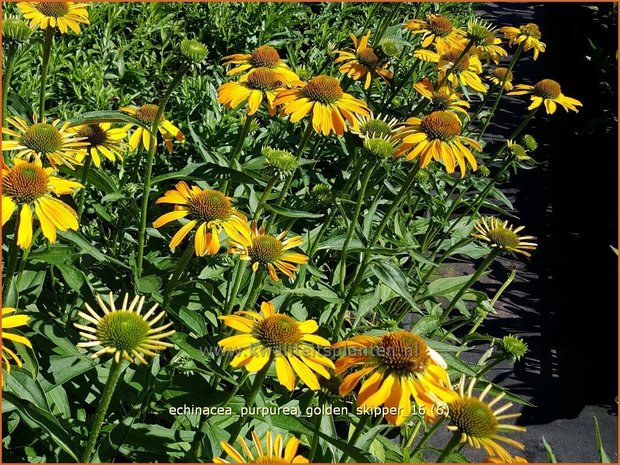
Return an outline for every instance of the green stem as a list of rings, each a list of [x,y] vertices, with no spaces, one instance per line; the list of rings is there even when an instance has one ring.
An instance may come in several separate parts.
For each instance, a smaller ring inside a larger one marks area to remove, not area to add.
[[[246,300],[243,307],[247,309],[251,309],[255,304],[263,284],[265,272],[263,269],[258,269],[254,274],[254,281],[247,299]]]
[[[348,443],[354,447],[357,441],[362,433],[364,428],[370,419],[370,415],[364,415],[359,420],[350,439],[349,438]],[[348,453],[344,452],[343,453],[337,463],[344,463],[348,458]]]
[[[3,302],[7,305],[7,299],[9,292],[13,279],[16,266],[19,247],[17,243],[18,234],[20,219],[19,215],[17,215],[15,220],[14,229],[14,233],[13,238],[9,246],[9,255],[7,268],[5,272],[3,284],[4,289],[3,296]]]
[[[182,65],[166,90],[158,106],[158,110],[153,121],[150,132],[150,143],[147,158],[147,164],[146,168],[139,229],[138,236],[138,254],[136,264],[136,278],[138,279],[142,276],[143,266],[144,250],[146,235],[147,210],[148,209],[152,178],[152,172],[154,157],[157,150],[157,134],[165,107],[173,91],[180,82],[183,76],[188,69],[187,65]]]
[[[78,213],[77,211],[78,218],[78,222],[80,222],[84,207],[86,193],[88,181],[88,175],[92,162],[91,148],[90,145],[87,149],[87,154],[86,159],[82,168],[82,172],[81,179],[82,189],[79,196],[78,205]]]
[[[455,432],[449,442],[444,449],[440,455],[437,461],[439,463],[444,463],[447,458],[460,443],[461,439],[461,435],[459,432]]]
[[[441,425],[445,419],[445,417],[440,417],[435,423],[424,435],[413,450],[410,455],[412,458],[417,453],[423,448],[434,433]]]
[[[485,108],[494,92],[488,91],[474,114],[470,117],[468,122],[466,126],[466,130],[472,122],[475,121],[483,109]]]
[[[316,415],[313,432],[313,436],[310,450],[309,459],[309,463],[313,463],[316,452],[318,448],[319,438],[319,433],[321,424],[321,420],[322,416],[320,415]]]
[[[42,54],[41,77],[41,82],[39,98],[39,116],[38,121],[43,122],[45,111],[45,103],[46,85],[50,53],[53,40],[54,28],[50,27],[46,27],[44,34],[44,38]]]
[[[162,310],[166,310],[172,298],[172,295],[183,272],[191,260],[194,254],[194,249],[192,241],[189,241],[188,245],[183,254],[179,260],[177,266],[170,279],[164,291],[163,295],[163,299]]]
[[[262,210],[266,204],[269,196],[278,179],[277,173],[270,178],[260,199],[255,212],[252,219],[253,221],[257,221],[260,214]]]
[[[2,79],[2,128],[6,127],[7,111],[7,100],[8,92],[10,85],[10,80],[12,73],[15,57],[17,50],[17,46],[14,44],[10,44],[8,48],[6,57],[6,64]]]
[[[93,421],[91,425],[87,443],[82,455],[81,460],[82,463],[90,462],[95,448],[97,439],[101,429],[102,424],[106,415],[111,399],[122,372],[122,362],[117,362],[113,360],[109,371],[108,378],[101,396],[98,402],[98,406]]]
[[[481,370],[476,373],[476,378],[482,379],[482,375],[483,375],[502,362],[505,359],[500,357],[501,358],[496,358],[493,362],[489,363],[482,368]]]
[[[231,155],[230,168],[234,170],[238,161],[246,139],[251,127],[251,124],[255,116],[256,115],[247,115],[243,126],[241,130],[235,147]],[[228,189],[229,185],[229,181],[227,179],[222,186],[222,192],[227,194]]]
[[[473,45],[473,42],[469,41],[465,47],[452,66],[447,70],[445,75],[435,88],[435,90],[439,90],[445,84],[449,77],[452,73],[458,66],[463,59],[467,54]]]
[[[230,294],[225,305],[225,314],[230,314],[231,311],[237,299],[242,280],[245,270],[246,261],[238,260],[234,272],[234,283],[231,289]]]

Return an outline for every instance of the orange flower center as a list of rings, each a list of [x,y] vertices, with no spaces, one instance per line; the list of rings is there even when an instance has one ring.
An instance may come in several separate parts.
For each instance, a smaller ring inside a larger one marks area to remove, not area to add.
[[[272,91],[282,86],[282,82],[278,73],[269,68],[263,67],[259,67],[251,71],[248,75],[247,84],[253,89],[264,91]]]
[[[384,335],[376,347],[377,353],[383,364],[392,370],[410,372],[408,373],[424,372],[429,359],[428,348],[425,342],[420,337],[413,333],[403,330]]]
[[[252,245],[248,250],[248,254],[253,260],[263,265],[265,265],[274,261],[280,256],[283,249],[283,243],[275,237],[270,235],[262,235],[253,239]]]
[[[470,397],[458,399],[448,404],[449,417],[452,423],[457,427],[459,431],[475,438],[486,438],[493,437],[497,431],[497,421],[490,407],[479,399]]]
[[[61,133],[55,127],[50,124],[44,123],[37,123],[27,129],[22,135],[19,142],[24,146],[33,151],[44,154],[51,153],[61,150],[63,145],[63,141]]]
[[[32,163],[24,163],[16,166],[10,170],[4,176],[2,181],[3,193],[11,198],[18,203],[31,203],[38,198],[41,197],[49,192],[48,182],[49,178],[48,174],[40,167]]]
[[[443,91],[438,92],[434,93],[431,100],[432,106],[435,111],[439,111],[448,110],[450,103],[450,96],[447,92]]]
[[[85,138],[88,143],[92,146],[96,146],[104,144],[107,140],[107,135],[105,130],[98,124],[90,124],[81,127],[78,131],[78,135]]]
[[[550,79],[543,79],[537,83],[534,87],[534,95],[541,97],[545,99],[549,99],[553,100],[559,97],[561,93],[561,88],[558,82]]]
[[[54,17],[56,18],[65,16],[69,11],[69,6],[68,2],[41,2],[34,5],[36,9],[44,15],[50,17]]]
[[[501,67],[497,67],[493,72],[493,77],[497,78],[500,82],[504,80],[506,76],[507,73],[508,75],[506,82],[508,82],[512,81],[513,77],[513,76],[512,72],[508,72],[507,68]]]
[[[433,139],[438,139],[444,141],[449,141],[454,137],[460,134],[461,130],[461,124],[458,118],[453,113],[445,111],[436,111],[422,118],[421,125],[422,130]]]
[[[462,49],[452,49],[442,54],[440,60],[445,61],[452,63],[454,67],[454,72],[464,71],[468,69],[470,65],[470,61],[468,56],[463,56],[457,64],[456,63],[462,53]]]
[[[262,67],[273,68],[277,66],[280,61],[280,57],[277,51],[271,46],[267,45],[263,45],[255,49],[252,53],[249,62],[255,67]]]
[[[273,349],[281,349],[299,343],[302,337],[298,322],[289,316],[276,314],[269,317],[258,323],[255,330],[256,337],[265,345]]]
[[[445,16],[438,15],[434,16],[431,16],[427,21],[429,29],[432,33],[443,38],[452,32],[453,27],[451,22]]]
[[[226,220],[230,218],[233,212],[232,205],[229,199],[221,192],[214,190],[205,190],[190,198],[190,207],[193,217],[205,222],[209,222],[217,220]]]
[[[531,23],[526,24],[520,27],[520,32],[525,35],[528,36],[532,37],[535,39],[539,40],[541,37],[541,33],[539,28],[537,24]]]
[[[303,89],[304,96],[313,101],[317,101],[324,104],[330,104],[339,100],[344,94],[337,79],[328,76],[320,75],[309,81]]]
[[[365,48],[358,52],[357,53],[357,58],[360,63],[369,68],[372,68],[377,65],[379,59],[372,48]]]
[[[153,104],[145,104],[139,108],[134,116],[141,121],[148,124],[152,124],[155,119],[156,115],[158,111],[158,106]],[[163,115],[161,119],[163,120]]]

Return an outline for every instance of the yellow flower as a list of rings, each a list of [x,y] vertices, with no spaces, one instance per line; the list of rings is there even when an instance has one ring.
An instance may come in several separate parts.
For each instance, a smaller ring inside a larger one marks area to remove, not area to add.
[[[21,344],[32,349],[32,345],[29,339],[21,335],[8,331],[9,329],[21,327],[26,325],[30,317],[26,315],[10,315],[15,312],[15,308],[5,307],[2,310],[2,358],[7,372],[10,373],[11,369],[11,360],[19,367],[22,367],[23,363],[17,354],[6,345],[6,341],[11,341],[17,344]]]
[[[411,332],[402,330],[379,336],[362,335],[333,344],[334,349],[347,348],[350,354],[336,361],[336,375],[341,375],[354,366],[353,371],[343,378],[339,391],[341,396],[347,396],[366,375],[367,377],[361,386],[357,398],[357,406],[372,409],[382,405],[399,413],[386,415],[387,422],[397,426],[403,424],[412,412],[411,397],[429,421],[435,420],[439,413],[438,405],[444,405],[449,396],[451,388],[445,362],[437,352],[429,348],[422,338]]]
[[[509,46],[518,45],[524,42],[524,46],[523,50],[526,51],[533,49],[533,56],[535,61],[538,58],[539,54],[545,52],[546,44],[540,41],[542,35],[538,26],[533,23],[529,23],[518,28],[512,27],[503,27],[499,29],[509,41]]]
[[[39,28],[44,29],[49,28],[58,28],[63,33],[67,33],[69,28],[77,34],[80,34],[80,23],[89,24],[87,7],[90,6],[86,3],[68,2],[20,2],[17,5],[26,19],[30,20],[30,25],[31,29]]]
[[[233,230],[227,231],[231,240],[231,247],[228,253],[239,253],[241,260],[251,260],[253,271],[257,271],[260,266],[266,268],[272,280],[278,283],[279,279],[275,268],[292,280],[295,276],[299,264],[307,264],[309,257],[289,250],[304,243],[300,235],[285,239],[287,230],[276,236],[265,234],[264,225],[257,229],[256,222],[252,222],[251,226]]]
[[[137,295],[129,305],[129,295],[125,294],[121,309],[115,307],[113,294],[109,292],[109,306],[96,294],[96,299],[104,315],[98,314],[85,302],[87,313],[81,311],[77,314],[94,326],[73,323],[80,335],[88,341],[76,344],[82,348],[102,347],[90,357],[97,358],[105,354],[111,354],[117,363],[121,362],[121,357],[131,363],[139,362],[146,365],[146,356],[155,357],[157,352],[173,345],[162,340],[175,333],[175,330],[167,330],[172,324],[171,322],[160,326],[155,326],[166,316],[164,311],[154,315],[159,304],[154,304],[145,314],[141,314],[146,297]]]
[[[267,464],[302,463],[308,463],[308,459],[300,455],[296,455],[299,444],[299,440],[295,437],[291,437],[283,448],[283,437],[279,434],[275,437],[275,441],[272,444],[272,432],[266,432],[266,450],[262,448],[262,444],[256,432],[252,431],[252,436],[255,448],[255,453],[252,452],[243,438],[239,438],[243,453],[238,452],[228,443],[224,441],[219,442],[222,448],[234,461],[230,462],[221,458],[213,458],[213,463],[263,463]]]
[[[468,87],[479,92],[485,93],[487,88],[478,75],[482,72],[482,65],[478,57],[472,53],[467,53],[457,62],[463,51],[463,47],[446,49],[441,54],[428,50],[422,49],[414,51],[414,56],[424,61],[437,63],[437,69],[440,71],[438,79],[441,83],[449,70],[453,69],[448,76],[447,80],[454,89],[459,84],[464,87]]]
[[[466,171],[466,160],[474,170],[478,169],[476,159],[467,146],[471,147],[478,151],[482,151],[482,147],[474,140],[461,135],[462,125],[458,117],[453,113],[446,111],[436,111],[422,118],[414,117],[410,118],[403,124],[398,137],[402,140],[403,144],[398,154],[399,156],[407,152],[406,159],[412,160],[420,157],[420,168],[426,168],[432,159],[442,162],[449,173],[453,173],[457,162],[460,168],[462,178]]]
[[[524,84],[520,84],[516,85],[514,90],[507,95],[520,95],[531,94],[531,103],[528,109],[530,110],[538,107],[543,103],[547,114],[553,114],[557,108],[557,104],[561,105],[566,111],[573,111],[578,112],[578,106],[583,106],[579,100],[563,95],[559,82],[549,79],[543,79],[533,86]]]
[[[15,157],[28,159],[32,161],[45,156],[53,167],[64,164],[73,169],[73,164],[81,164],[77,159],[78,153],[89,144],[69,129],[69,123],[65,123],[60,127],[60,120],[56,120],[51,123],[39,123],[35,120],[35,124],[31,125],[19,117],[8,118],[8,124],[16,129],[3,128],[1,132],[15,138],[2,141],[2,151],[18,151]]]
[[[155,118],[158,111],[158,106],[153,104],[146,104],[139,107],[132,106],[126,107],[121,107],[120,110],[131,115],[149,126],[153,124]],[[170,136],[172,136],[183,144],[185,141],[185,136],[181,131],[162,115],[158,128],[165,142],[168,153],[172,153],[173,148]],[[148,152],[150,145],[150,131],[138,125],[129,140],[129,146],[131,150],[135,150],[139,147],[141,139],[144,147]]]
[[[488,384],[478,397],[473,397],[473,390],[477,379],[472,379],[465,393],[465,376],[461,377],[458,392],[452,390],[452,398],[448,403],[448,417],[450,421],[449,430],[461,436],[461,443],[468,443],[471,447],[484,449],[486,453],[507,462],[511,462],[513,458],[499,442],[506,443],[522,450],[524,447],[522,443],[501,435],[501,433],[514,431],[521,432],[526,431],[524,427],[500,423],[504,420],[519,417],[520,413],[504,414],[513,404],[509,402],[493,410],[494,406],[504,397],[506,393],[501,393],[489,402],[483,401],[493,385]]]
[[[12,215],[16,208],[20,208],[17,244],[25,250],[31,246],[33,231],[33,221],[32,206],[40,223],[43,234],[50,242],[55,242],[57,238],[56,231],[77,230],[78,226],[77,214],[73,209],[59,199],[54,198],[51,194],[60,195],[71,194],[78,188],[83,187],[80,183],[59,178],[51,175],[55,171],[51,168],[42,168],[41,160],[36,160],[31,164],[15,157],[13,169],[2,165],[2,226],[6,223]]]
[[[341,137],[348,130],[345,121],[355,130],[360,125],[356,116],[369,116],[369,111],[366,103],[343,91],[338,80],[332,77],[320,75],[305,83],[301,83],[301,87],[279,91],[274,105],[283,105],[283,113],[291,116],[290,120],[294,123],[300,120],[308,114],[312,114],[312,124],[316,132],[328,135],[334,132]]]
[[[470,107],[469,102],[461,99],[461,94],[456,92],[449,86],[444,84],[440,89],[436,90],[431,82],[428,78],[425,78],[413,86],[416,91],[425,98],[430,100],[432,111],[453,111],[468,115],[467,111]]]
[[[438,52],[442,53],[445,49],[464,46],[464,32],[458,28],[454,27],[452,23],[446,16],[440,15],[429,14],[426,20],[415,19],[408,21],[404,27],[414,34],[422,34],[422,47],[426,48],[433,44]]]
[[[393,74],[381,61],[372,48],[368,46],[370,31],[358,40],[356,36],[350,33],[350,36],[354,43],[355,53],[339,50],[333,52],[340,56],[334,60],[334,64],[345,62],[339,69],[340,72],[346,74],[356,81],[365,77],[364,89],[368,89],[371,83],[373,73],[375,73],[387,81],[393,79]]]
[[[254,68],[240,78],[238,82],[230,82],[222,84],[217,90],[218,96],[218,102],[225,105],[227,109],[235,108],[246,101],[248,102],[248,107],[247,114],[252,115],[256,112],[264,99],[266,99],[269,112],[272,116],[276,113],[276,108],[274,102],[278,90],[283,88],[282,75],[270,68],[262,67],[259,68]]]
[[[257,48],[250,54],[236,54],[225,56],[222,60],[225,65],[238,65],[228,71],[227,75],[233,75],[256,68],[268,68],[273,70],[279,74],[281,81],[285,84],[290,84],[300,79],[283,61],[274,47],[267,45],[262,45]]]
[[[506,50],[499,45],[503,42],[501,41],[502,40],[492,35],[480,44],[472,47],[472,51],[481,59],[486,59],[488,65],[489,61],[493,61],[497,65],[502,58],[507,56]]]
[[[491,74],[487,77],[494,85],[500,87],[504,82],[504,90],[511,91],[514,87],[512,83],[513,77],[513,73],[508,71],[508,69],[503,67],[496,67]]]
[[[258,372],[274,360],[278,381],[290,391],[294,390],[296,382],[296,374],[311,390],[320,390],[320,385],[316,373],[329,380],[330,375],[326,368],[334,368],[332,361],[318,352],[311,344],[329,347],[329,342],[323,338],[314,334],[318,329],[317,323],[312,320],[300,322],[286,315],[277,313],[274,305],[270,302],[262,302],[260,314],[252,311],[240,311],[235,314],[218,317],[228,326],[243,333],[223,339],[218,344],[225,351],[240,351],[230,363],[233,368],[245,367],[249,372]]]
[[[532,236],[520,236],[518,233],[524,229],[524,225],[516,228],[506,222],[494,217],[487,218],[483,216],[476,224],[472,236],[483,241],[488,243],[490,247],[510,252],[519,253],[528,257],[532,256],[526,250],[536,250],[537,244],[533,242],[527,242],[536,239]]]
[[[191,220],[184,224],[172,238],[170,248],[175,249],[191,230],[198,225],[194,240],[195,244],[195,255],[200,256],[217,254],[220,248],[219,234],[223,228],[229,236],[233,234],[240,235],[248,229],[245,216],[232,208],[231,199],[219,191],[208,189],[202,189],[195,185],[190,188],[184,181],[180,181],[176,185],[174,190],[170,190],[157,200],[157,204],[165,203],[175,205],[174,210],[159,217],[152,225],[157,229],[172,221],[187,217]]]
[[[120,128],[112,128],[110,123],[95,123],[77,126],[71,129],[88,144],[88,148],[90,148],[90,155],[96,167],[100,167],[102,155],[113,163],[118,159],[123,160],[124,145],[121,141],[127,137],[130,124]],[[79,162],[83,162],[84,158],[88,155],[88,149],[83,149],[75,156]]]

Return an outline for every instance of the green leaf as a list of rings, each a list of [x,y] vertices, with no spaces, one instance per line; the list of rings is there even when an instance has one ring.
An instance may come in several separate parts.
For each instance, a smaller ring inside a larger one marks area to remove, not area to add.
[[[280,292],[282,296],[283,295],[297,295],[309,297],[318,298],[328,302],[335,303],[341,302],[343,300],[335,292],[327,288],[319,289],[295,288],[297,289],[284,289]]]
[[[275,205],[265,204],[265,209],[272,211],[281,216],[289,218],[314,218],[312,219],[321,218],[325,215],[322,214],[315,214],[300,210],[295,210]]]
[[[401,269],[386,260],[376,261],[371,263],[371,270],[380,281],[406,300],[411,306],[416,307],[415,303],[407,285],[407,279]]]
[[[342,250],[347,235],[338,235],[330,238],[324,241],[318,246],[317,250],[324,250],[322,249],[331,250]],[[363,249],[364,245],[359,239],[353,238],[348,245],[349,251],[353,249]]]
[[[84,273],[73,265],[65,264],[57,264],[56,266],[60,271],[62,275],[64,280],[71,289],[79,293],[82,287],[86,281],[86,277]]]
[[[150,130],[150,126],[128,114],[123,112],[111,110],[106,110],[104,111],[95,111],[82,113],[79,117],[69,119],[70,126],[78,126],[88,124],[103,123],[107,122],[114,123],[126,123],[136,125]]]
[[[240,184],[254,184],[258,183],[255,179],[239,171],[212,163],[190,163],[182,169],[178,171],[166,173],[152,178],[152,184],[155,185],[158,183],[169,180],[195,180],[197,181],[207,179],[212,180],[227,179]]]
[[[421,336],[424,336],[435,330],[439,327],[439,320],[437,316],[433,315],[425,315],[419,319],[411,329],[411,331]]]
[[[42,409],[49,410],[49,406],[43,389],[38,381],[34,380],[22,369],[13,369],[10,375],[3,376],[6,384],[5,389],[12,392],[23,400],[30,402]]]
[[[144,276],[137,280],[137,288],[140,293],[145,294],[151,294],[157,291],[161,288],[162,283],[162,279],[158,276],[154,275],[147,275],[149,276]]]
[[[77,376],[90,370],[95,367],[97,363],[93,360],[89,358],[72,355],[52,355],[50,358],[50,366],[49,371],[52,375],[54,379],[53,387],[61,385],[69,381]]]
[[[599,425],[598,421],[596,417],[594,417],[595,431],[597,447],[598,454],[600,463],[610,463],[610,459],[603,447],[600,431]]]
[[[464,276],[454,277],[440,278],[432,282],[428,285],[425,293],[425,297],[432,296],[445,296],[453,294],[457,292],[471,279],[472,275],[466,275]]]
[[[78,246],[82,252],[91,256],[100,262],[106,262],[111,263],[126,269],[131,269],[127,265],[117,260],[105,255],[100,251],[80,234],[74,231],[59,231],[58,235]]]
[[[557,463],[557,460],[554,453],[552,449],[545,439],[544,435],[541,435],[542,441],[542,443],[547,455],[547,457],[550,463]]]

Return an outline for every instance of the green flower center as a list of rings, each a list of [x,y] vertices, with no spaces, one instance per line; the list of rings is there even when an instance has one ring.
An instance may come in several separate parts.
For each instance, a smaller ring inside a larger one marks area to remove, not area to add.
[[[50,124],[44,123],[37,123],[27,129],[22,135],[20,139],[20,143],[29,149],[41,154],[53,153],[62,149],[63,143],[62,135],[55,127]]]
[[[417,335],[407,331],[398,331],[383,336],[378,344],[374,348],[378,357],[382,362],[382,364],[392,370],[410,373],[423,372],[426,368],[429,359],[428,348],[425,342]]]
[[[23,41],[27,39],[31,34],[31,30],[25,22],[19,19],[13,18],[7,18],[2,21],[2,31],[3,39],[8,40]]]
[[[377,65],[379,59],[372,48],[365,48],[358,52],[357,53],[357,58],[360,63],[367,67],[371,69]]]
[[[263,235],[254,238],[252,246],[249,248],[248,253],[251,258],[263,265],[271,263],[280,257],[283,249],[283,243],[275,237],[270,235]]]
[[[449,141],[456,136],[460,134],[461,130],[461,124],[458,118],[452,113],[445,111],[436,111],[422,118],[421,125],[422,130],[433,139],[438,139],[444,141]]]
[[[205,190],[190,198],[190,207],[192,214],[195,218],[205,222],[220,220],[226,220],[230,218],[233,212],[232,204],[228,198],[221,192],[214,190]]]
[[[383,137],[390,136],[392,132],[392,129],[389,124],[384,121],[380,119],[371,119],[361,123],[359,131],[364,136],[374,136]]]
[[[297,168],[298,164],[297,158],[289,152],[284,150],[278,150],[266,147],[262,150],[262,154],[265,158],[266,163],[280,172],[285,173],[292,171]]]
[[[449,62],[453,64],[454,70],[453,72],[458,72],[463,71],[468,69],[470,65],[470,61],[469,56],[466,55],[462,57],[456,66],[454,65],[462,54],[462,49],[453,49],[448,51],[441,55],[440,60]]]
[[[440,37],[444,37],[451,33],[453,28],[452,24],[450,20],[444,16],[440,15],[430,17],[427,21],[429,30],[434,34]]]
[[[525,355],[528,351],[528,344],[520,338],[510,335],[508,335],[503,337],[501,341],[503,349],[514,358],[518,360]]]
[[[471,22],[468,24],[467,35],[470,40],[476,44],[482,44],[490,40],[492,43],[493,36],[492,32],[487,25],[477,22]]]
[[[478,399],[469,397],[471,398],[462,398],[448,404],[449,413],[449,417],[452,423],[457,427],[459,431],[473,437],[482,438],[492,437],[497,431],[497,421],[491,409],[483,402]]]
[[[155,119],[156,115],[158,111],[158,106],[153,104],[145,104],[136,110],[135,117],[144,123],[148,124],[152,124]],[[162,114],[161,120],[164,119]]]
[[[558,82],[550,79],[543,79],[537,83],[534,87],[534,95],[539,96],[545,99],[549,99],[553,100],[559,97],[561,93],[561,88]]]
[[[284,349],[290,346],[298,344],[300,342],[302,335],[297,321],[290,317],[285,315],[273,315],[258,323],[255,332],[258,339],[267,346],[273,349]]]
[[[134,312],[123,310],[118,311],[109,313],[102,318],[98,324],[96,330],[96,334],[102,346],[115,348],[120,351],[129,351],[136,350],[146,341],[150,327],[143,317]]]
[[[280,61],[280,57],[276,49],[271,46],[267,45],[263,45],[255,49],[252,53],[249,62],[255,67],[262,67],[273,68],[277,66]]]
[[[303,89],[303,93],[308,99],[325,104],[335,103],[337,101],[343,96],[343,92],[341,88],[338,80],[332,77],[322,75],[316,77],[309,81]]]
[[[394,151],[394,147],[393,143],[386,139],[377,137],[373,137],[364,139],[364,145],[365,149],[372,154],[380,158],[387,158],[393,155]]]
[[[187,58],[196,63],[200,62],[206,58],[208,54],[208,49],[205,45],[201,43],[196,40],[190,40],[186,39],[181,42],[181,53]]]
[[[515,232],[510,229],[503,227],[492,228],[488,233],[488,236],[492,244],[494,244],[501,248],[516,248],[520,245],[520,241],[519,237]]]
[[[46,16],[51,17],[59,18],[65,16],[69,11],[69,6],[68,2],[39,2],[34,5],[36,9]]]
[[[277,89],[283,85],[278,74],[271,69],[263,67],[253,69],[248,75],[247,82],[251,88],[265,92],[266,91],[272,91]]]
[[[528,36],[532,37],[538,40],[541,38],[541,33],[539,28],[537,24],[531,23],[526,24],[520,27],[520,32],[525,35]]]
[[[98,124],[90,124],[81,127],[78,131],[78,135],[81,137],[85,137],[87,142],[92,146],[96,146],[104,144],[107,140],[107,134],[105,130]]]
[[[7,173],[2,179],[3,193],[7,195],[20,204],[28,204],[49,192],[48,182],[49,178],[48,174],[40,167],[31,163],[24,163],[16,166]]]

